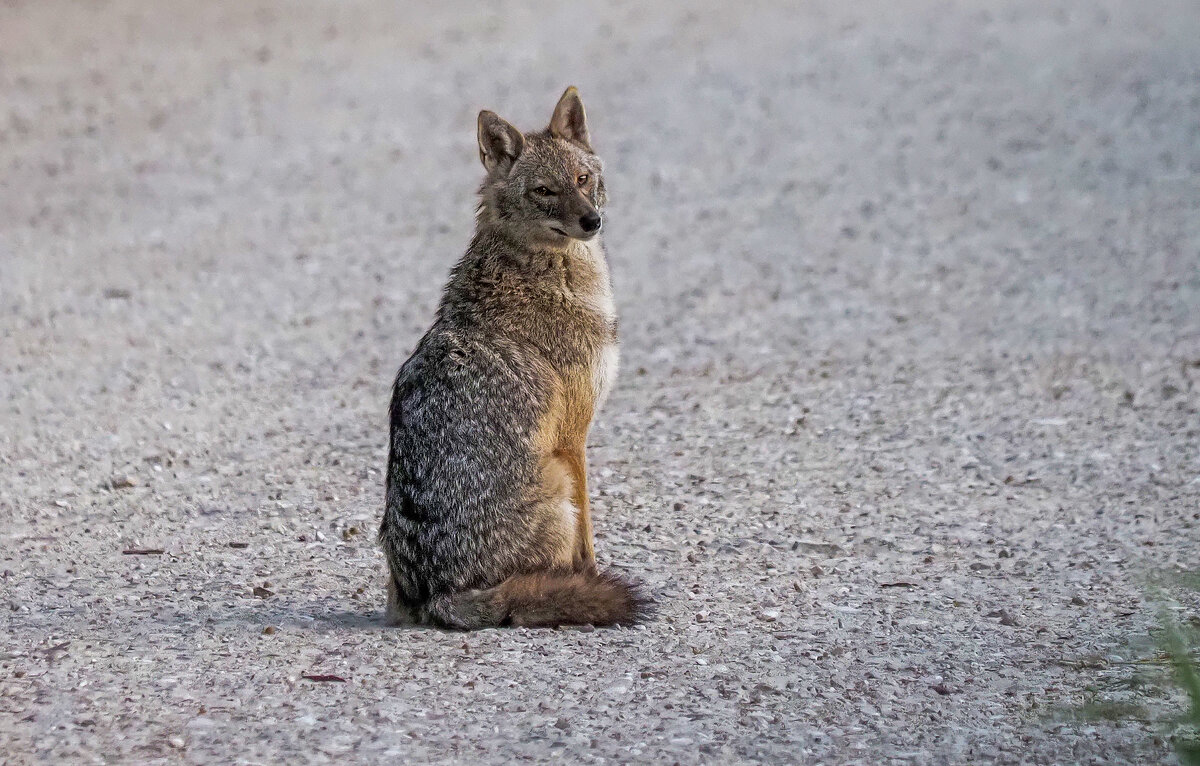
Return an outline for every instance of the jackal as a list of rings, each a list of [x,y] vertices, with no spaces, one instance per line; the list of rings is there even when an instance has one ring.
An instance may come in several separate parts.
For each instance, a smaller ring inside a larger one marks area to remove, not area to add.
[[[486,109],[478,116],[478,148],[487,175],[481,186],[475,234],[466,253],[452,270],[433,324],[396,376],[390,408],[390,442],[386,481],[386,507],[378,537],[390,569],[388,616],[394,623],[418,623],[458,629],[509,625],[630,624],[642,613],[644,602],[630,582],[596,569],[587,486],[585,446],[592,419],[606,397],[618,367],[617,323],[607,262],[600,239],[606,195],[602,164],[592,149],[582,100],[573,86],[562,95],[545,130],[526,134]]]

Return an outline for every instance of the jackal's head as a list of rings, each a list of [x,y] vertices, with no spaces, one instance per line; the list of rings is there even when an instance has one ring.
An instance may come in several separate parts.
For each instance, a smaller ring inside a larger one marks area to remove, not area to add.
[[[491,111],[481,111],[478,120],[479,155],[488,174],[481,188],[479,215],[481,222],[501,224],[523,239],[552,245],[565,244],[571,239],[589,240],[598,234],[602,225],[601,211],[606,199],[601,162],[592,150],[582,101],[575,87],[569,87],[558,102],[548,127],[540,132],[524,134]]]

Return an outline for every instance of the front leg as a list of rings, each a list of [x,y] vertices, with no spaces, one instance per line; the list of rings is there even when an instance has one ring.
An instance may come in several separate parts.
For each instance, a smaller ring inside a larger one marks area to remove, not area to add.
[[[577,509],[577,522],[576,560],[583,568],[595,570],[595,562],[594,543],[587,484],[585,448],[581,446],[571,451],[569,462],[571,469],[574,492],[574,503]]]

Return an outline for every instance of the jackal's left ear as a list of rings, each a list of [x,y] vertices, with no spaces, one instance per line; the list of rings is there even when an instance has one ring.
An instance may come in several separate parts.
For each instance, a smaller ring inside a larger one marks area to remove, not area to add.
[[[497,172],[507,174],[524,149],[524,138],[519,130],[489,110],[484,110],[479,113],[477,134],[480,159],[489,173]]]
[[[583,103],[575,86],[570,86],[565,91],[556,106],[549,125],[549,131],[555,137],[574,142],[591,152],[590,138],[586,122],[586,116]]]

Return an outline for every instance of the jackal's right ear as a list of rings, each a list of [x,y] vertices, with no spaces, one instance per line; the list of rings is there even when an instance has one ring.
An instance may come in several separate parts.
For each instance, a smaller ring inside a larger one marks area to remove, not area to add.
[[[570,86],[564,92],[554,110],[548,129],[553,136],[576,143],[589,152],[592,151],[584,106],[581,98],[575,86]]]
[[[484,110],[479,113],[478,122],[478,144],[481,161],[489,173],[498,171],[506,175],[524,148],[524,137],[518,129],[489,110]]]

